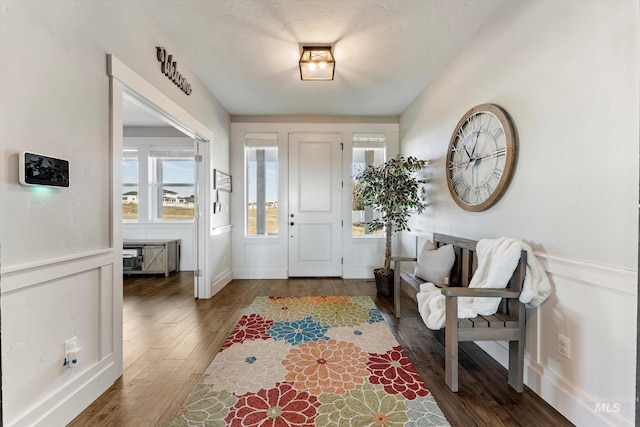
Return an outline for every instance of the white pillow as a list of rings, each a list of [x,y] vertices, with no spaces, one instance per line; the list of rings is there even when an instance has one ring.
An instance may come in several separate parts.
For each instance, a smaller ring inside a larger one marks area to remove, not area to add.
[[[419,254],[414,272],[415,276],[421,279],[434,284],[440,287],[444,285],[444,278],[449,276],[455,260],[455,253],[452,245],[446,245],[436,249],[436,247],[431,241],[427,241]]]

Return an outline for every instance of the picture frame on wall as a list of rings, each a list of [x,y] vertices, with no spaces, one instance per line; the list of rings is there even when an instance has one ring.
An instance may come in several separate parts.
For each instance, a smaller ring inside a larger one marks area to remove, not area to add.
[[[232,191],[232,176],[215,169],[214,170],[213,189],[221,191],[230,192]]]

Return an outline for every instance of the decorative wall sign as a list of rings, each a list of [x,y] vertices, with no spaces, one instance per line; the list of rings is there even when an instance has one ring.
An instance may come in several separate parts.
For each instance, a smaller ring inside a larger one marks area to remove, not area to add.
[[[231,176],[227,174],[221,172],[217,170],[214,170],[214,175],[213,188],[216,190],[231,192],[232,188]]]
[[[190,95],[192,91],[191,85],[184,76],[181,75],[177,70],[177,62],[172,61],[173,55],[168,54],[165,48],[158,46],[157,48],[157,59],[161,64],[161,72],[164,74],[180,88],[185,94]]]

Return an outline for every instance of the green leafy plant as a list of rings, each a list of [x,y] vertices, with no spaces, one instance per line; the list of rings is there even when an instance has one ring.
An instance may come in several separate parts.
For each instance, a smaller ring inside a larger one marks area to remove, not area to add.
[[[416,173],[426,167],[427,161],[418,159],[412,156],[405,158],[399,155],[382,164],[369,165],[364,169],[356,173],[354,177],[354,195],[362,200],[364,204],[381,213],[381,217],[372,221],[369,225],[370,230],[384,229],[385,237],[385,248],[384,275],[390,276],[391,250],[392,236],[404,230],[408,230],[408,220],[412,213],[421,213],[424,209],[424,203],[419,193],[419,187],[424,181],[416,177]]]

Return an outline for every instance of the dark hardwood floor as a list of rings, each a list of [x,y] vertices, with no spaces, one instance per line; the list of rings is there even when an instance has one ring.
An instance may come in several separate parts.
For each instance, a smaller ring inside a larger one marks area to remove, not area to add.
[[[444,332],[427,330],[415,309],[411,309],[410,300],[403,301],[403,317],[397,321],[392,313],[392,299],[376,295],[375,284],[367,280],[317,279],[262,280],[234,280],[210,300],[194,300],[192,272],[179,272],[168,277],[138,276],[124,278],[124,375],[69,425],[74,426],[167,426],[240,317],[256,296],[351,295],[371,295],[395,335],[453,426],[568,426],[573,425],[529,389],[520,395],[507,386],[507,371],[473,343],[462,343],[460,351],[459,393],[452,393],[444,382]]]

